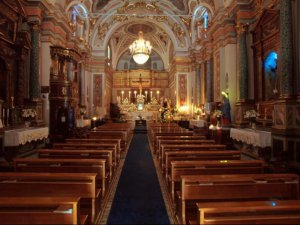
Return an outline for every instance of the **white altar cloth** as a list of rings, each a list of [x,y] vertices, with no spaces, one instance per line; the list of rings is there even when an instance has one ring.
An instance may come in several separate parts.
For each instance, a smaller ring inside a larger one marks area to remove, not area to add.
[[[241,129],[231,128],[230,131],[230,137],[238,141],[241,141],[247,144],[251,144],[251,145],[264,148],[265,147],[271,147],[272,138],[271,136],[271,132],[263,131],[259,130],[247,129]]]
[[[190,120],[190,126],[191,128],[196,127],[201,128],[206,126],[206,122],[207,121],[203,120],[199,119],[201,120]]]
[[[8,147],[12,146],[16,146],[23,145],[32,141],[43,140],[43,139],[48,137],[49,131],[48,127],[38,127],[36,128],[32,127],[28,127],[30,128],[26,128],[11,130],[5,131],[4,136],[4,146]]]

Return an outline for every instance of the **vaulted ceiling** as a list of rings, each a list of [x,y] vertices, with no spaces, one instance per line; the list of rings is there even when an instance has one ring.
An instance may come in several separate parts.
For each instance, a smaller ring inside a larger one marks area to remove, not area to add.
[[[224,0],[94,0],[90,2],[92,4],[90,9],[93,21],[90,43],[92,48],[96,54],[104,56],[108,45],[110,45],[113,53],[112,64],[115,67],[121,55],[128,50],[129,45],[137,38],[137,32],[141,30],[145,33],[144,38],[150,41],[154,49],[160,56],[164,60],[165,68],[167,68],[170,60],[170,55],[187,56],[190,48],[193,44],[192,36],[196,26],[193,21],[193,17],[199,5],[205,5],[212,13],[224,4]],[[228,2],[232,0],[225,0]]]

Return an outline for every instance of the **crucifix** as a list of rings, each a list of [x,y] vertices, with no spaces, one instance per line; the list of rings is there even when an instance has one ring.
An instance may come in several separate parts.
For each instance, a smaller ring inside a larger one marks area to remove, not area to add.
[[[139,93],[140,91],[139,95],[142,96],[142,80],[141,75],[140,73],[139,84]]]

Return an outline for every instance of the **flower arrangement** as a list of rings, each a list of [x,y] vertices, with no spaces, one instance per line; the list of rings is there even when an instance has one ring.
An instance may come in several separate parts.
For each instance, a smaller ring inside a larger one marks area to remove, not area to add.
[[[222,111],[220,110],[215,110],[213,114],[214,117],[218,117],[217,118],[222,116]]]
[[[198,108],[198,106],[195,110],[195,115],[196,115],[200,116],[202,113],[202,112],[201,108]]]
[[[253,109],[251,110],[246,111],[245,116],[244,114],[244,118],[250,118],[248,119],[252,118],[255,118],[259,116],[259,113],[257,112]]]
[[[23,109],[21,113],[22,118],[26,120],[34,119],[37,115],[37,111],[35,109],[29,108],[25,108],[27,109]]]
[[[175,106],[171,109],[171,113],[174,115],[176,115],[178,112],[178,110],[176,106]]]

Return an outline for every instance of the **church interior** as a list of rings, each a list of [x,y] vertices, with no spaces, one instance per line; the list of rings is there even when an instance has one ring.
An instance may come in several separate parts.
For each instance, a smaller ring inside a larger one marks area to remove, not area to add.
[[[0,224],[221,224],[300,224],[300,24],[300,1],[296,0],[0,0],[0,216]]]

